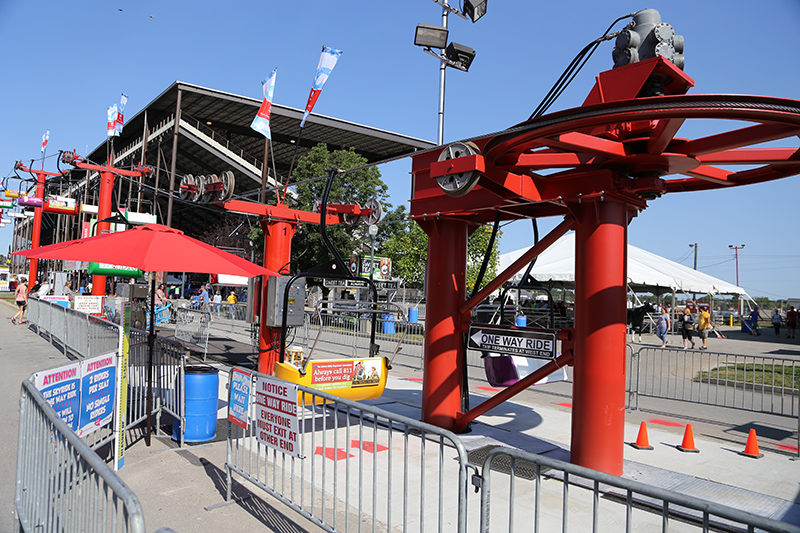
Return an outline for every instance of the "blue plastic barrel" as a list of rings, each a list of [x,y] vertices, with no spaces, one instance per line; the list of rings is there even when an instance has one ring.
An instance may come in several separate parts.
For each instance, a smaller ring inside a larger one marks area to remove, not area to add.
[[[521,315],[517,315],[515,321],[515,325],[519,327],[526,327],[527,323],[527,319],[526,315],[522,314]]]
[[[206,366],[199,366],[195,367],[187,367],[185,371],[185,412],[186,426],[184,436],[184,442],[206,442],[214,439],[216,435],[218,404],[219,382],[218,369]],[[173,440],[180,441],[181,419],[173,417]]]
[[[394,334],[395,330],[394,315],[392,314],[382,314],[383,322],[383,330],[382,330],[384,334]]]
[[[408,322],[411,323],[417,323],[418,321],[418,308],[409,308],[408,313]]]

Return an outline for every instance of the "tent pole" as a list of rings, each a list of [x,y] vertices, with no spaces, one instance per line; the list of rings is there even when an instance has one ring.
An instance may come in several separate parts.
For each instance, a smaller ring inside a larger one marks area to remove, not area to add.
[[[151,428],[152,406],[152,392],[153,370],[153,356],[155,340],[155,293],[156,289],[155,284],[156,272],[151,272],[150,308],[151,312],[148,339],[148,356],[147,379],[147,415],[146,434],[145,438],[146,444],[149,447],[151,443]]]

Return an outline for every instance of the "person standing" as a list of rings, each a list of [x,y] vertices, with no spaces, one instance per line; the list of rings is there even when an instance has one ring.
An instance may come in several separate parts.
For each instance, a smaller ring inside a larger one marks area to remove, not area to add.
[[[235,305],[237,302],[237,297],[235,289],[232,289],[227,298],[227,301],[229,305],[230,311],[231,319],[235,319]]]
[[[20,279],[20,283],[17,285],[15,293],[15,301],[18,307],[18,311],[11,320],[13,324],[22,324],[27,304],[28,294],[27,280],[24,277]]]
[[[49,295],[51,286],[48,280],[44,279],[39,286],[39,287],[36,293],[39,298]]]
[[[795,338],[795,333],[797,325],[798,317],[798,311],[792,305],[790,307],[786,314],[787,328],[787,338]]]
[[[216,315],[219,315],[220,313],[222,298],[221,292],[219,288],[217,288],[213,298],[214,307],[214,311]]]
[[[692,350],[696,347],[693,339],[693,335],[695,327],[695,322],[690,310],[687,306],[682,316],[681,325],[681,329],[684,347],[684,349],[688,349],[690,342]]]
[[[780,313],[780,310],[776,308],[771,318],[775,333],[776,337],[780,337],[780,332],[782,317]]]
[[[750,322],[750,335],[756,334],[760,335],[760,332],[758,328],[758,321],[760,317],[760,311],[758,307],[756,307],[751,311]]]
[[[167,296],[165,290],[165,284],[161,283],[158,287],[155,294],[155,305],[157,308],[164,307],[167,303]]]
[[[702,341],[701,350],[707,350],[707,340],[708,334],[712,327],[710,314],[708,310],[704,308],[699,308],[698,323],[698,336]]]
[[[202,291],[200,297],[202,308],[204,310],[209,310],[210,297],[209,296],[208,290],[206,286],[202,286]]]
[[[662,340],[662,348],[666,346],[668,341],[667,336],[670,329],[670,322],[669,307],[664,304],[661,309],[657,324],[657,334],[658,338]]]

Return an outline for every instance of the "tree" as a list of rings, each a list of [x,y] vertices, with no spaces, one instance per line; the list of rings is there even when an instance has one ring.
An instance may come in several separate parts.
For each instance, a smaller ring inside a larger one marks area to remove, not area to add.
[[[426,233],[413,221],[405,220],[400,223],[394,224],[392,235],[382,244],[381,253],[392,259],[393,274],[404,279],[408,285],[421,288],[424,283],[428,249],[428,242]],[[476,229],[469,238],[467,246],[467,259],[466,288],[468,293],[472,292],[492,233],[492,225],[483,225]],[[499,252],[498,243],[501,232],[498,232],[490,257],[486,272],[480,287],[484,286],[496,275],[499,262]],[[404,213],[404,209],[400,208],[397,212]]]
[[[329,151],[326,145],[321,143],[311,149],[309,153],[299,160],[291,177],[293,183],[298,183],[292,189],[297,196],[287,195],[286,201],[294,208],[311,212],[322,198],[330,168],[342,170],[358,169],[351,172],[342,173],[334,177],[328,199],[328,204],[357,204],[363,207],[369,199],[375,198],[382,204],[387,216],[392,216],[391,205],[387,201],[388,197],[387,186],[381,179],[380,171],[375,167],[365,167],[367,160],[352,149]],[[292,272],[302,272],[333,259],[333,255],[327,248],[322,240],[319,225],[309,224],[299,227],[292,244]],[[329,239],[346,261],[352,253],[369,253],[371,242],[365,224],[361,221],[354,225],[343,223],[327,226],[327,234]],[[252,228],[250,236],[260,247],[264,245],[260,228]],[[387,227],[380,223],[377,244],[386,239]]]
[[[400,206],[397,212],[402,218],[391,223],[391,236],[384,241],[379,252],[392,260],[392,272],[394,277],[402,278],[408,286],[422,288],[425,280],[425,267],[427,260],[428,243],[426,234],[416,223],[407,219],[404,206]]]
[[[472,292],[476,282],[487,249],[492,235],[492,225],[486,224],[477,228],[469,238],[467,250],[468,255],[467,262],[467,277],[466,284],[468,293]],[[499,263],[499,239],[502,232],[498,231],[490,256],[485,275],[484,276],[480,288],[484,287],[496,274]]]

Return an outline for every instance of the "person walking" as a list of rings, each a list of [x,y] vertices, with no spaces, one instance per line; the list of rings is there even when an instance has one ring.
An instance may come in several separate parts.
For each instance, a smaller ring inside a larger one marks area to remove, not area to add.
[[[207,287],[203,285],[200,297],[201,309],[205,311],[210,311],[209,307],[210,299]]]
[[[776,337],[780,337],[780,331],[782,319],[780,312],[780,310],[776,308],[771,318],[775,333]]]
[[[222,298],[221,292],[219,288],[217,288],[213,298],[214,307],[214,311],[216,315],[220,314]]]
[[[18,311],[11,320],[13,324],[23,324],[24,313],[27,306],[28,292],[27,281],[24,277],[20,279],[20,283],[17,285],[15,293],[15,301],[18,307]]]
[[[681,323],[681,329],[684,347],[684,349],[688,349],[690,342],[692,350],[696,347],[693,339],[693,335],[695,327],[695,322],[690,310],[687,306],[683,313]]]
[[[798,317],[798,311],[793,307],[795,306],[790,306],[786,314],[787,330],[787,338],[795,338],[795,333],[797,325]]]
[[[666,346],[668,341],[667,336],[670,329],[670,322],[669,307],[665,305],[661,307],[661,312],[658,319],[657,326],[657,334],[658,338],[662,340],[662,348]]]
[[[707,338],[712,327],[710,314],[708,310],[704,308],[699,308],[698,321],[698,336],[702,341],[701,350],[707,350]]]

